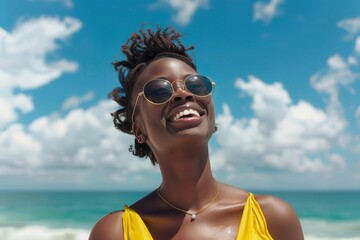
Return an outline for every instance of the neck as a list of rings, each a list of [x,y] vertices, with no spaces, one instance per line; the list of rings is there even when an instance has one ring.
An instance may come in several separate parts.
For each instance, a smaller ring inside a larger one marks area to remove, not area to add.
[[[194,221],[196,217],[196,215],[208,209],[217,199],[220,191],[220,187],[218,183],[217,186],[217,190],[216,194],[208,204],[203,206],[202,208],[192,211],[191,211],[177,207],[172,204],[162,196],[160,192],[161,186],[160,186],[157,191],[159,199],[160,198],[168,205],[174,209],[185,213],[191,216],[191,220]]]
[[[202,151],[198,149],[195,151],[184,151],[168,154],[166,159],[162,159],[157,157],[162,175],[163,180],[161,188],[161,194],[167,201],[180,208],[190,210],[194,212],[202,208],[212,200],[218,191],[218,185],[212,174],[208,154],[208,150],[207,148]]]

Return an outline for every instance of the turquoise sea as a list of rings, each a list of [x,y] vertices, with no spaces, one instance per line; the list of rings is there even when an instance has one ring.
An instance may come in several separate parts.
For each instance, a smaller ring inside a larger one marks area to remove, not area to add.
[[[86,240],[92,227],[100,217],[112,211],[120,209],[126,204],[130,204],[148,193],[146,192],[58,192],[49,191],[29,192],[1,191],[0,196],[0,240]],[[271,192],[267,191],[260,194],[270,194],[281,198],[289,202],[294,207],[300,218],[305,235],[305,239],[314,240],[326,240],[345,239],[360,240],[360,191],[346,192],[305,191],[301,192]]]

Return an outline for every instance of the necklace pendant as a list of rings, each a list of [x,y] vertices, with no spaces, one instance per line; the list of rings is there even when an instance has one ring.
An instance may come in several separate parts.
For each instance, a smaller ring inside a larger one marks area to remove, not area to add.
[[[196,216],[196,214],[191,214],[191,220],[195,220]]]

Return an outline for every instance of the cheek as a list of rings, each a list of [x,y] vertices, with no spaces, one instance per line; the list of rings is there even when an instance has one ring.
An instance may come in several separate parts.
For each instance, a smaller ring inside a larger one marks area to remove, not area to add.
[[[208,111],[208,114],[214,118],[215,111],[214,110],[214,105],[211,97],[206,97],[208,98],[204,98],[202,102],[202,103]]]
[[[197,99],[198,104],[203,106],[206,110],[207,108],[207,115],[209,126],[208,124],[209,129],[213,129],[215,126],[215,112],[214,105],[212,97],[209,96],[201,99]]]
[[[139,119],[142,123],[143,129],[144,132],[148,133],[152,131],[154,129],[158,129],[159,125],[163,125],[164,123],[162,117],[162,109],[161,105],[156,105],[149,103],[147,103],[142,105],[140,114]]]
[[[208,112],[209,117],[212,124],[213,125],[215,126],[215,110],[214,105],[212,100],[210,98],[210,101],[209,101],[207,106]]]
[[[209,109],[210,113],[210,118],[213,125],[215,125],[215,112],[213,104],[212,104],[211,108],[208,108],[212,110],[210,111]]]

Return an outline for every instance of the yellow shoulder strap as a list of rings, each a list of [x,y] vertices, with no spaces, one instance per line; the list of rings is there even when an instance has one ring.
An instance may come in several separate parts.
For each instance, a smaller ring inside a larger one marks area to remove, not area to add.
[[[126,205],[124,207],[124,212],[122,216],[123,234],[124,240],[135,240],[139,239],[146,240],[153,240],[153,239],[150,233],[145,224],[139,215],[133,210]]]
[[[252,193],[249,193],[249,195],[245,205],[240,223],[239,229],[236,240],[273,240],[273,239],[268,231],[266,221],[264,216],[258,203],[255,199]]]

